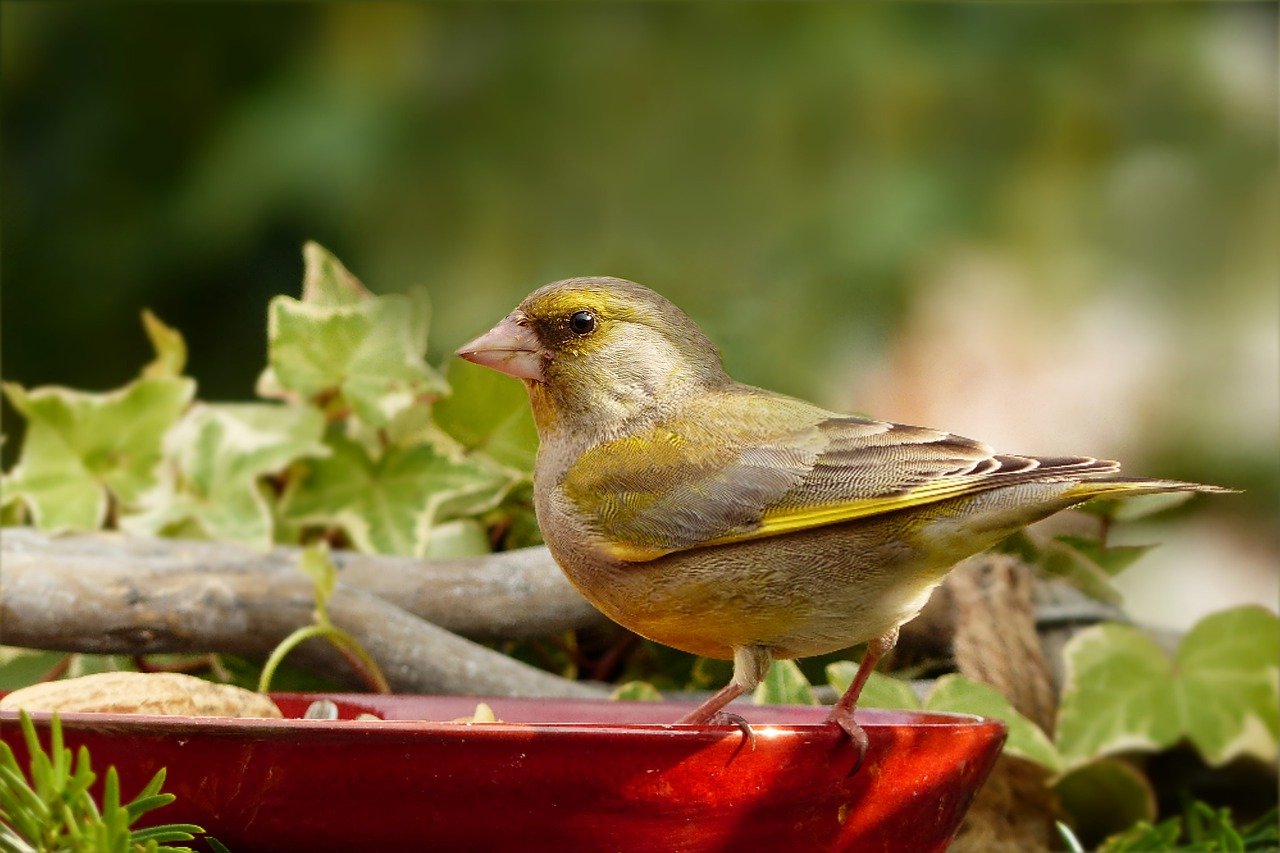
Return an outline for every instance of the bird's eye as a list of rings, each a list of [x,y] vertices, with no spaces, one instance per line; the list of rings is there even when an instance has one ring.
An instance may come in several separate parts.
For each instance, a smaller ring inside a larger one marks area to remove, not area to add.
[[[596,317],[589,311],[578,311],[569,317],[569,327],[572,332],[578,335],[586,335],[593,331],[596,327]]]

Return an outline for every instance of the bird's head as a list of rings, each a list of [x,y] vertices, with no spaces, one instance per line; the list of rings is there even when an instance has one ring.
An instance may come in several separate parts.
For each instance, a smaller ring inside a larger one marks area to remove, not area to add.
[[[457,350],[460,357],[525,380],[535,404],[535,415],[540,404],[553,407],[557,417],[586,415],[608,419],[627,419],[651,407],[728,382],[718,351],[698,326],[670,301],[643,286],[613,277],[572,278],[549,284],[532,293],[496,327]]]

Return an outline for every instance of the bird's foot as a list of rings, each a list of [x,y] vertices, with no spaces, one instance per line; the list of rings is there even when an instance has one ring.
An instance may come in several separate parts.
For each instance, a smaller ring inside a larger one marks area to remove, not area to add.
[[[756,746],[756,735],[746,719],[737,714],[722,710],[715,713],[708,723],[712,725],[736,725],[743,735],[743,740],[740,745],[739,750],[744,746],[753,752]]]
[[[742,746],[747,746],[751,751],[755,749],[756,737],[754,732],[747,720],[738,714],[722,710],[716,710],[707,712],[700,708],[679,719],[676,723],[683,724],[694,724],[718,726],[723,725],[734,725],[742,732],[743,736]]]
[[[850,739],[858,757],[848,775],[853,776],[859,771],[866,757],[869,744],[869,738],[864,728],[855,721],[852,709],[847,710],[837,706],[827,718],[827,723],[834,723],[840,727]]]

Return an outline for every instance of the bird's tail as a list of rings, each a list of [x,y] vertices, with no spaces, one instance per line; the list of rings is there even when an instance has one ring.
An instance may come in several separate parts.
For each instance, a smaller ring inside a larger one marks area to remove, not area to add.
[[[1083,501],[1101,497],[1114,497],[1119,498],[1143,495],[1178,492],[1223,493],[1237,493],[1238,490],[1218,486],[1172,480],[1154,480],[1135,478],[1110,478],[1095,480],[1083,480],[1074,485],[1065,493],[1064,497]]]

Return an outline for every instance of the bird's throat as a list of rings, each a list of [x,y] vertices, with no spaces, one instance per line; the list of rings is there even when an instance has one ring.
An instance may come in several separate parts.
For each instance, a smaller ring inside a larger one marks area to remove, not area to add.
[[[546,383],[526,379],[525,383],[529,398],[533,417],[540,439],[544,440],[558,429],[561,420],[559,410],[553,395]]]

